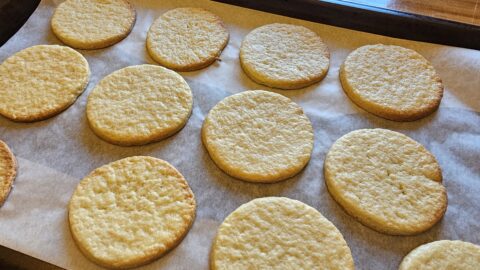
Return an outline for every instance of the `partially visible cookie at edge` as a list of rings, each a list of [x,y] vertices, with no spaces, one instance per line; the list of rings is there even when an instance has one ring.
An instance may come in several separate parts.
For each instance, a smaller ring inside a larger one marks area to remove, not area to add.
[[[354,270],[354,263],[351,252],[340,231],[326,218],[317,210],[299,201],[281,197],[266,197],[255,199],[242,205],[228,215],[218,229],[212,248],[210,256],[210,269],[215,270],[240,269],[313,269],[336,270]]]
[[[380,117],[396,121],[413,121],[424,117],[434,112],[439,107],[443,94],[443,85],[441,80],[434,68],[423,56],[413,50],[392,45],[375,44],[377,45],[368,45],[358,48],[349,54],[340,69],[340,78],[344,91],[353,102],[363,109]]]
[[[146,43],[147,49],[151,57],[162,66],[178,71],[191,71],[200,69],[206,67],[216,61],[227,44],[229,39],[229,33],[220,17],[208,11],[201,8],[193,8],[178,8],[168,11],[160,16],[152,25],[148,32]]]
[[[17,165],[15,157],[6,143],[0,140],[0,208],[4,204],[9,194],[16,176],[17,170]]]
[[[425,244],[418,247],[413,250],[407,255],[403,259],[401,264],[399,270],[477,270],[480,268],[480,246],[467,242],[456,240],[441,240]]]

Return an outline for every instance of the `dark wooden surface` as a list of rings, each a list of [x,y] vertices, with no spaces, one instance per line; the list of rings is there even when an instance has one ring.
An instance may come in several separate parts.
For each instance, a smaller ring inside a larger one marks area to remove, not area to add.
[[[0,246],[0,269],[3,270],[62,270],[59,268],[47,263],[10,249]]]
[[[480,26],[480,0],[401,0],[344,0],[344,1],[362,4],[389,9],[417,14],[455,21]]]
[[[20,29],[30,16],[39,4],[40,0],[0,0],[0,47],[12,36]]]
[[[362,4],[338,0],[260,0],[217,0],[217,1],[241,6],[273,13],[341,27],[383,35],[407,39],[448,45],[469,48],[480,50],[480,27],[475,25],[462,23],[394,10],[381,7],[370,6]]]

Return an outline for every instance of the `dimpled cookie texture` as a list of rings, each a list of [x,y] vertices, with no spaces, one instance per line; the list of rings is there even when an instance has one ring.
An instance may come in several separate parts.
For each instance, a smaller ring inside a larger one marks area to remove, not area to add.
[[[324,166],[325,180],[329,191],[335,200],[351,215],[367,226],[380,232],[395,235],[411,235],[420,233],[430,228],[442,218],[446,210],[447,204],[447,197],[445,187],[441,184],[442,178],[441,170],[434,156],[420,144],[412,139],[400,133],[383,129],[362,129],[348,133],[336,141],[327,154]]]
[[[476,270],[480,269],[480,246],[471,243],[460,241],[441,240],[419,246],[408,254],[403,260],[398,270]]]
[[[244,92],[230,96],[221,101],[210,111],[205,120],[202,129],[202,136],[203,142],[212,159],[223,171],[232,176],[249,182],[275,182],[291,177],[304,168],[310,159],[313,146],[313,129],[310,121],[304,113],[302,108],[286,97],[275,93],[259,90]]]
[[[340,77],[344,91],[352,101],[365,110],[376,115],[387,119],[399,121],[412,121],[426,116],[437,110],[443,95],[443,84],[432,65],[422,56],[413,50],[397,46],[379,44],[363,46],[355,50],[347,57],[340,70]]]
[[[124,39],[130,32],[135,24],[136,14],[132,5],[127,0],[66,0],[57,7],[53,15],[51,22],[53,33],[63,42],[69,46],[79,49],[98,49],[110,46]]]
[[[217,15],[200,8],[178,8],[169,11],[160,16],[152,25],[147,36],[147,48],[150,55],[155,61],[166,67],[179,71],[189,71],[201,69],[211,64],[217,59],[228,42],[229,38],[229,34],[222,21]]]
[[[14,180],[16,175],[16,160],[13,154],[7,145],[0,139],[0,208],[7,198],[12,186]]]
[[[226,218],[219,228],[211,251],[211,270],[238,269],[303,269],[350,270],[354,269],[354,262],[349,248],[342,235],[334,225],[324,217],[315,209],[299,201],[280,197],[268,197],[253,200],[239,207]]]
[[[247,35],[242,43],[240,50],[240,60],[244,71],[250,78],[258,83],[271,87],[283,89],[295,89],[302,88],[320,81],[324,78],[327,73],[329,66],[329,54],[327,46],[323,43],[322,39],[314,32],[305,27],[296,25],[275,23],[262,26],[255,29]]]
[[[87,104],[87,117],[91,128],[99,137],[109,142],[120,145],[139,145],[157,141],[172,135],[180,130],[187,122],[192,110],[193,100],[190,88],[184,79],[175,72],[159,66],[151,65],[139,65],[124,68],[116,71],[105,77],[90,93]]]
[[[135,156],[116,161],[94,170],[79,183],[69,203],[69,223],[72,236],[79,248],[87,258],[100,265],[108,268],[121,269],[135,267],[149,262],[161,256],[180,243],[193,223],[196,209],[194,195],[183,176],[171,165],[165,161],[156,158],[143,156]]]
[[[25,49],[7,58],[0,66],[0,114],[14,121],[27,122],[42,120],[57,114],[69,107],[84,90],[88,83],[90,72],[87,61],[81,54],[66,46],[50,45],[37,45]]]

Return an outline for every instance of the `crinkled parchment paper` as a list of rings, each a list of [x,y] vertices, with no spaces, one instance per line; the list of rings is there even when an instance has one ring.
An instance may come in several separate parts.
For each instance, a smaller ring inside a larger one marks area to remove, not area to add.
[[[66,217],[68,200],[80,179],[99,166],[131,155],[150,155],[170,161],[186,177],[196,196],[198,207],[196,220],[190,232],[180,245],[167,255],[142,269],[208,269],[208,258],[212,240],[220,223],[232,210],[254,198],[266,196],[284,196],[300,200],[316,208],[339,228],[351,248],[357,269],[396,269],[404,255],[420,244],[441,239],[460,239],[480,245],[480,51],[396,39],[308,22],[208,1],[152,1],[132,1],[137,10],[137,22],[131,34],[123,41],[109,48],[91,51],[80,51],[88,60],[92,73],[90,84],[74,105],[59,115],[44,121],[29,124],[15,123],[0,117],[0,138],[8,143],[19,159],[19,173],[10,196],[0,211],[0,244],[67,269],[99,269],[79,252],[71,238]],[[315,143],[311,161],[299,175],[277,184],[251,184],[231,178],[218,169],[209,157],[200,140],[200,131],[203,119],[210,109],[224,97],[249,89],[267,89],[250,80],[241,70],[238,59],[240,43],[247,33],[258,26],[275,22],[293,23],[307,26],[319,34],[329,46],[331,54],[331,66],[327,76],[322,82],[301,90],[282,91],[274,90],[291,98],[302,106],[314,125]],[[167,10],[181,6],[198,6],[206,8],[223,18],[231,34],[230,42],[221,56],[221,61],[197,72],[182,73],[192,88],[194,99],[193,113],[184,129],[177,134],[161,142],[139,147],[121,147],[109,144],[96,137],[88,127],[85,115],[85,106],[88,93],[105,75],[126,66],[153,62],[144,49],[147,30],[154,19]],[[380,127],[405,133],[426,146],[437,158],[442,168],[449,201],[448,209],[442,221],[425,233],[411,237],[398,237],[383,235],[363,226],[345,213],[332,199],[325,186],[323,176],[323,162],[327,150],[336,139],[353,129]],[[338,78],[339,66],[348,53],[357,47],[375,43],[397,44],[416,50],[433,63],[444,82],[446,89],[439,111],[430,116],[415,122],[401,123],[384,120],[367,113],[351,103],[342,90]],[[0,49],[0,62],[23,48],[38,44],[61,44],[48,25],[54,9],[61,1],[45,0],[19,32]]]

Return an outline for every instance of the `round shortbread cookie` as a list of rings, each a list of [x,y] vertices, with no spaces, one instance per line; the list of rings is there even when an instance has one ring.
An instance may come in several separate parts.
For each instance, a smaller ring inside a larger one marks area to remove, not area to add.
[[[422,56],[413,50],[397,46],[378,44],[364,46],[355,50],[347,57],[340,70],[340,78],[344,91],[352,101],[365,110],[378,116],[395,121],[412,121],[426,116],[437,110],[443,95],[443,85],[433,66]]]
[[[139,65],[124,68],[116,71],[107,76],[93,89],[88,98],[86,113],[91,128],[99,137],[109,142],[120,145],[139,145],[157,141],[174,134],[184,127],[191,113],[193,102],[192,93],[186,81],[177,73],[162,67],[153,65]]]
[[[110,268],[129,268],[145,264],[163,255],[180,243],[183,238],[188,232],[194,220],[196,207],[194,195],[184,177],[171,165],[167,162],[156,158],[143,156],[136,156],[119,160],[103,166],[94,170],[79,183],[69,203],[69,222],[71,233],[77,245],[87,258],[100,265]]]
[[[276,88],[285,89],[295,89],[302,88],[320,81],[324,78],[327,73],[329,66],[329,53],[327,47],[316,33],[305,27],[296,25],[274,23],[274,24],[265,25],[255,29],[247,35],[242,43],[240,50],[240,61],[243,69],[247,75],[257,83]]]
[[[13,154],[7,145],[0,139],[0,208],[7,198],[10,191],[16,175],[16,160]]]
[[[331,270],[336,269],[340,270],[354,269],[354,262],[349,248],[342,235],[334,225],[315,209],[299,201],[280,197],[267,197],[253,200],[239,207],[226,218],[219,228],[211,251],[211,269],[215,270],[232,269],[320,269]]]
[[[430,228],[442,218],[446,210],[447,204],[447,196],[445,187],[441,184],[442,178],[441,170],[434,156],[420,144],[412,139],[400,133],[383,129],[362,129],[348,133],[336,141],[327,154],[324,165],[324,170],[326,185],[333,198],[351,215],[367,226],[380,232],[393,235],[411,235],[420,233]]]
[[[211,64],[217,59],[228,42],[229,38],[229,34],[222,21],[217,15],[200,8],[178,8],[169,11],[160,16],[152,25],[149,29],[146,42],[148,51],[151,57],[157,62],[166,67],[179,71],[189,71],[201,69]]]
[[[313,128],[302,108],[288,98],[276,93],[258,90],[244,92],[230,96],[221,101],[210,111],[205,120],[202,129],[202,140],[212,159],[222,170],[233,177],[252,182],[275,182],[291,177],[304,168],[310,159],[313,146]]]
[[[37,45],[20,51],[6,59],[0,66],[0,114],[14,121],[27,122],[42,120],[53,116],[61,112],[70,106],[84,90],[88,84],[90,72],[87,60],[78,52],[66,46],[50,45]]]
[[[446,240],[441,240],[419,246],[409,253],[403,260],[398,270],[478,270],[480,267],[480,246],[471,243],[455,240],[456,241]]]
[[[98,49],[110,46],[124,39],[131,31],[135,23],[136,15],[134,8],[127,0],[67,0],[57,7],[53,15],[51,22],[51,26],[54,34],[63,42],[69,46],[79,49]]]

